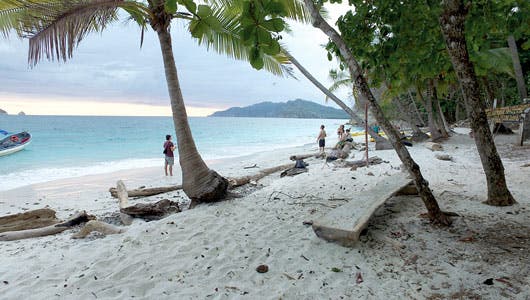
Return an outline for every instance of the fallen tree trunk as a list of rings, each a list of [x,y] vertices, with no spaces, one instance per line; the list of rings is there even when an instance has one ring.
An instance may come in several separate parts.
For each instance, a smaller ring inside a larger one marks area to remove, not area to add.
[[[228,178],[229,184],[229,189],[231,189],[247,184],[252,181],[256,181],[273,173],[285,170],[286,169],[290,168],[294,165],[291,163],[287,164],[286,164],[261,170],[258,174],[245,176],[236,178]]]
[[[320,154],[320,152],[314,152],[316,153],[304,154],[294,155],[290,156],[290,160],[293,161],[309,158],[314,157],[318,157]]]
[[[45,208],[43,209],[39,209],[17,214],[0,217],[0,233],[4,232],[25,230],[44,227],[59,223],[61,221],[56,218],[56,212],[51,209]]]
[[[163,199],[155,203],[141,203],[131,206],[120,208],[120,212],[127,215],[131,217],[140,218],[150,220],[157,220],[162,218],[169,214],[181,212],[178,203],[167,199]]]
[[[95,219],[95,217],[86,213],[86,210],[75,215],[66,221],[57,224],[39,228],[25,230],[19,231],[13,231],[5,232],[0,234],[0,241],[11,241],[30,238],[51,235],[56,234],[71,228],[75,226]]]
[[[182,185],[177,185],[173,186],[161,187],[151,188],[139,189],[131,190],[127,191],[128,197],[146,197],[155,195],[169,192],[182,189]],[[117,198],[118,198],[117,192],[116,188],[113,187],[109,189],[109,193],[110,192],[112,197]]]

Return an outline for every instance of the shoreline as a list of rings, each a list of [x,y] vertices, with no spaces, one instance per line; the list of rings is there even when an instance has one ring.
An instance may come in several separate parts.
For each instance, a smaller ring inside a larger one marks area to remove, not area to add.
[[[121,172],[126,176],[130,173],[137,173],[141,170],[145,170],[150,175],[152,174],[151,169],[161,169],[163,172],[163,157],[159,158],[133,159],[127,159],[119,161],[113,161],[98,163],[88,166],[74,168],[79,170],[95,169],[87,174],[77,175],[73,174],[63,177],[46,180],[27,183],[17,184],[13,187],[4,187],[0,185],[0,192],[8,192],[16,189],[25,188],[35,185],[39,185],[49,183],[59,182],[63,180],[67,181],[71,179],[77,178],[81,179],[86,176],[89,180],[93,176],[109,177],[107,175]],[[268,150],[263,150],[247,154],[208,159],[204,159],[207,165],[214,165],[228,163],[253,156],[259,155],[262,153],[277,151],[286,151],[290,149],[295,149],[309,146],[313,144],[305,144],[301,145],[293,145],[273,147]],[[64,170],[69,168],[65,167],[63,168],[41,168],[25,171],[26,174],[14,173],[10,173],[3,176],[34,176],[33,172],[57,174]],[[139,160],[151,161],[158,160],[160,166],[127,167],[123,169],[122,164],[137,161]],[[115,164],[114,169],[100,171],[96,169],[103,164]],[[176,156],[174,168],[180,172],[180,168],[178,164],[178,158]]]

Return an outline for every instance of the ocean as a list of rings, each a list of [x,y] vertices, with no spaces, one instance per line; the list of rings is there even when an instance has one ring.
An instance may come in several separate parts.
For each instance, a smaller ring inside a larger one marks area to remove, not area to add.
[[[168,117],[110,117],[88,116],[22,116],[0,115],[0,128],[9,132],[27,131],[32,134],[32,143],[19,153],[0,157],[0,191],[42,182],[85,175],[105,173],[127,169],[159,166],[163,165],[162,147],[166,134],[171,134],[176,141],[172,118]],[[329,137],[335,138],[337,127],[348,120],[264,118],[223,118],[191,117],[189,120],[196,145],[204,160],[220,159],[241,156],[263,151],[315,143],[321,123],[325,125]]]

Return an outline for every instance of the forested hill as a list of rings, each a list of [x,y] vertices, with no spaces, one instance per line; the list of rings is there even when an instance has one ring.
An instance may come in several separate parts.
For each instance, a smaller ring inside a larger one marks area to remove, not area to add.
[[[6,114],[8,113],[4,110],[0,109],[0,115],[5,114]]]
[[[344,111],[305,100],[297,99],[284,103],[262,102],[250,106],[242,107],[233,107],[226,110],[213,113],[210,117],[256,117],[279,118],[298,118],[331,119],[349,119],[349,116]]]

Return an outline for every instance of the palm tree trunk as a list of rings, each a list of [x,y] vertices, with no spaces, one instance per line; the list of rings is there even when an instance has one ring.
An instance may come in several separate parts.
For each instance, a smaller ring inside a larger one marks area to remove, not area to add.
[[[460,0],[443,0],[444,8],[439,20],[448,52],[462,88],[468,111],[475,141],[487,180],[488,194],[487,204],[502,206],[512,205],[516,202],[507,187],[504,172],[504,168],[498,153],[491,133],[488,125],[484,105],[480,98],[480,91],[478,81],[475,74],[473,65],[469,59],[465,37],[464,24],[468,9]]]
[[[321,84],[317,79],[313,77],[311,73],[304,68],[289,52],[283,51],[284,53],[294,66],[310,81],[328,97],[338,105],[351,116],[351,118],[357,122],[360,126],[365,127],[365,123],[363,119],[358,116],[355,112],[336,96],[330,91]],[[368,126],[368,133],[376,142],[376,149],[380,150],[383,149],[389,149],[386,145],[390,146],[387,140],[376,133],[372,128]]]
[[[174,59],[170,34],[166,28],[158,28],[157,32],[162,53],[168,90],[171,102],[171,106],[176,134],[179,157],[179,161],[182,171],[182,188],[191,201],[190,208],[201,202],[213,202],[225,198],[228,185],[228,181],[224,178],[214,171],[209,169],[198,152],[193,139],[187,116]]]
[[[415,184],[422,199],[428,211],[429,218],[433,222],[445,225],[449,225],[451,221],[440,209],[438,204],[428,185],[428,183],[423,177],[419,167],[413,159],[404,145],[400,141],[400,134],[385,117],[380,107],[369,88],[366,79],[362,74],[359,66],[345,42],[335,29],[334,29],[323,19],[315,5],[313,0],[304,0],[306,7],[310,13],[312,18],[313,26],[318,28],[330,38],[338,48],[344,61],[348,66],[351,77],[359,91],[360,96],[370,103],[373,115],[385,131],[398,156],[403,163],[414,180]]]
[[[521,65],[520,63],[518,51],[514,36],[510,35],[508,38],[508,43],[513,63],[514,67],[515,75],[516,77],[517,87],[521,100],[527,97],[527,91]]]

